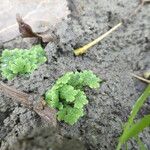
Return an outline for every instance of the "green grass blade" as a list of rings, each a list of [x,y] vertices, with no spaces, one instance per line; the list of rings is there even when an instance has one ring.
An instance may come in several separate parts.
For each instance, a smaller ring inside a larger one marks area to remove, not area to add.
[[[149,84],[146,89],[145,89],[143,93],[138,99],[133,107],[129,118],[127,123],[126,124],[125,129],[124,127],[124,131],[122,135],[119,140],[118,147],[117,145],[117,150],[120,150],[122,145],[122,143],[123,145],[125,140],[126,135],[128,132],[128,131],[130,128],[133,122],[133,121],[139,110],[143,105],[146,100],[150,95],[150,84]]]
[[[143,105],[146,100],[150,95],[150,83],[143,93],[138,99],[132,109],[131,114],[128,120],[128,122],[125,128],[127,128],[128,129],[133,122],[133,120],[137,114],[139,110]]]
[[[125,144],[125,149],[128,150],[128,143]]]
[[[143,129],[150,126],[150,115],[145,115],[147,116],[144,116],[141,120],[134,124],[132,124],[131,128],[127,131],[122,142],[124,143],[128,141],[130,138],[134,137],[140,133]]]
[[[139,146],[140,150],[147,150],[147,149],[144,144],[138,136],[137,135],[136,139]]]

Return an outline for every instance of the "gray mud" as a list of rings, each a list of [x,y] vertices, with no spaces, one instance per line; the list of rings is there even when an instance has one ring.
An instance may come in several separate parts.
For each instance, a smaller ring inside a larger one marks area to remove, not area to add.
[[[145,84],[131,77],[130,73],[140,74],[144,70],[150,67],[150,5],[145,5],[138,15],[127,21],[124,26],[123,26],[101,42],[92,48],[83,56],[76,57],[72,54],[74,49],[83,45],[107,31],[130,13],[138,5],[139,1],[135,0],[132,1],[128,0],[124,1],[120,0],[116,1],[112,0],[81,0],[68,0],[70,9],[72,12],[69,20],[61,23],[58,28],[56,33],[59,37],[59,41],[53,43],[49,43],[45,49],[48,58],[48,62],[42,66],[31,75],[26,77],[18,77],[8,83],[23,91],[36,93],[40,95],[43,95],[47,89],[53,85],[55,80],[64,73],[68,71],[72,71],[88,69],[92,70],[92,71],[104,80],[100,89],[94,90],[87,89],[86,93],[88,94],[89,102],[85,109],[86,115],[79,120],[76,125],[70,126],[63,123],[58,123],[58,131],[52,132],[53,129],[51,128],[33,112],[26,108],[20,105],[15,103],[10,99],[0,94],[0,149],[3,150],[44,150],[59,149],[60,146],[62,150],[73,149],[72,147],[79,150],[85,149],[90,150],[114,150],[118,142],[118,137],[120,136],[122,129],[122,125],[127,119],[133,105],[138,97],[146,86]],[[31,46],[31,43],[20,39],[16,39],[18,40],[3,44],[4,48],[24,47],[25,42],[26,47]],[[141,136],[141,138],[150,150],[150,130],[146,130]],[[139,149],[133,140],[130,144],[129,149]],[[149,102],[147,102],[142,112],[150,112]],[[57,143],[57,147],[53,146]]]

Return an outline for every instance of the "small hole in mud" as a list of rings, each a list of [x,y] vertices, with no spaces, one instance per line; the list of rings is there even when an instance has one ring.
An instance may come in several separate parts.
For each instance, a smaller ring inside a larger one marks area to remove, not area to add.
[[[103,147],[107,149],[107,146],[106,145]]]
[[[77,68],[77,71],[80,72],[81,72],[81,69]]]
[[[108,22],[112,21],[111,20],[112,15],[111,11],[108,11],[107,14],[108,18]]]
[[[57,62],[57,58],[54,56],[52,56],[53,60],[56,62]]]
[[[47,77],[42,78],[45,80],[49,78]]]
[[[18,107],[22,107],[21,103],[18,103]]]
[[[57,50],[57,52],[58,56],[59,56],[64,53],[62,48],[58,47]]]
[[[145,37],[145,43],[148,43],[149,41],[148,37]]]
[[[43,137],[45,138],[43,139],[46,139],[50,136],[47,135]]]
[[[68,136],[67,135],[66,139],[71,140],[72,138]]]
[[[20,118],[18,117],[16,121],[16,124],[20,123]]]
[[[84,60],[86,54],[87,53],[81,55],[82,60]]]
[[[3,79],[1,80],[5,83],[7,83],[8,80],[7,79]]]
[[[48,60],[44,63],[47,64],[48,64]]]
[[[29,90],[28,93],[29,94],[33,93],[33,90]],[[26,92],[25,90],[24,92]]]
[[[15,133],[16,137],[18,137],[18,132],[16,130]]]
[[[108,82],[106,81],[108,80],[104,79],[100,82],[103,83]]]

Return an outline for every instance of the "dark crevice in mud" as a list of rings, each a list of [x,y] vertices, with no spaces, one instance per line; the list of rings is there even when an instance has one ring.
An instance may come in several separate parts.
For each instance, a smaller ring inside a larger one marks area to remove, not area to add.
[[[19,124],[20,122],[20,118],[18,117],[15,122],[17,123],[15,124]]]
[[[56,56],[52,56],[52,62],[57,62],[58,60]]]
[[[9,132],[11,132],[13,130],[9,127],[3,127],[0,131],[0,141],[3,141]]]
[[[15,131],[15,136],[18,137],[18,131]]]
[[[108,22],[112,21],[111,20],[112,15],[111,11],[109,11],[107,12],[108,18]]]
[[[64,53],[63,48],[59,47],[58,47],[56,51],[56,53],[57,57],[61,57]]]
[[[43,77],[43,81],[44,80],[50,79],[47,77]]]
[[[4,125],[4,121],[3,123],[4,119],[6,119],[9,115],[10,117],[10,114],[14,111],[12,110],[8,109],[4,112],[0,112],[0,126],[3,126]]]
[[[83,71],[79,68],[77,67],[76,67],[76,70],[79,72]]]
[[[68,7],[71,12],[69,16],[70,17],[73,19],[78,20],[79,20],[80,13],[82,10],[82,9],[78,3],[77,4],[75,0],[67,0],[68,2]]]
[[[34,90],[28,90],[27,93],[29,94],[33,94],[34,92],[34,94],[38,92]],[[25,91],[23,90],[23,92],[27,92]]]
[[[66,139],[71,140],[73,138],[69,136],[65,136]]]

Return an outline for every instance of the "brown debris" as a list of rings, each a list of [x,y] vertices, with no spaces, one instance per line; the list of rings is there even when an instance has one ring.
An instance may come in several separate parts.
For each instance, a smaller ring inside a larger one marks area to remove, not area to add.
[[[18,23],[19,27],[19,31],[21,34],[23,38],[29,37],[33,37],[42,38],[40,36],[33,32],[32,28],[31,27],[31,26],[24,22],[20,15],[18,13],[16,16],[16,19]]]
[[[44,47],[51,41],[54,41],[55,39],[56,38],[50,35],[40,34],[38,34],[34,32],[29,24],[25,23],[21,16],[18,14],[16,14],[16,19],[19,26],[19,32],[20,32],[22,37],[25,38],[33,38],[33,37],[37,38],[40,44]]]
[[[149,3],[150,1],[150,0],[141,0],[141,3]]]
[[[18,90],[14,87],[11,87],[7,85],[2,82],[0,82],[0,91],[4,93],[4,95],[5,95],[11,98],[14,98],[17,102],[22,104],[30,109],[34,110],[39,116],[50,123],[54,126],[56,126],[57,123],[56,118],[56,111],[54,109],[50,108],[47,106],[46,106],[44,102],[45,102],[42,97],[38,98],[40,99],[35,101],[35,100],[33,95],[30,95],[24,92],[22,92]]]

